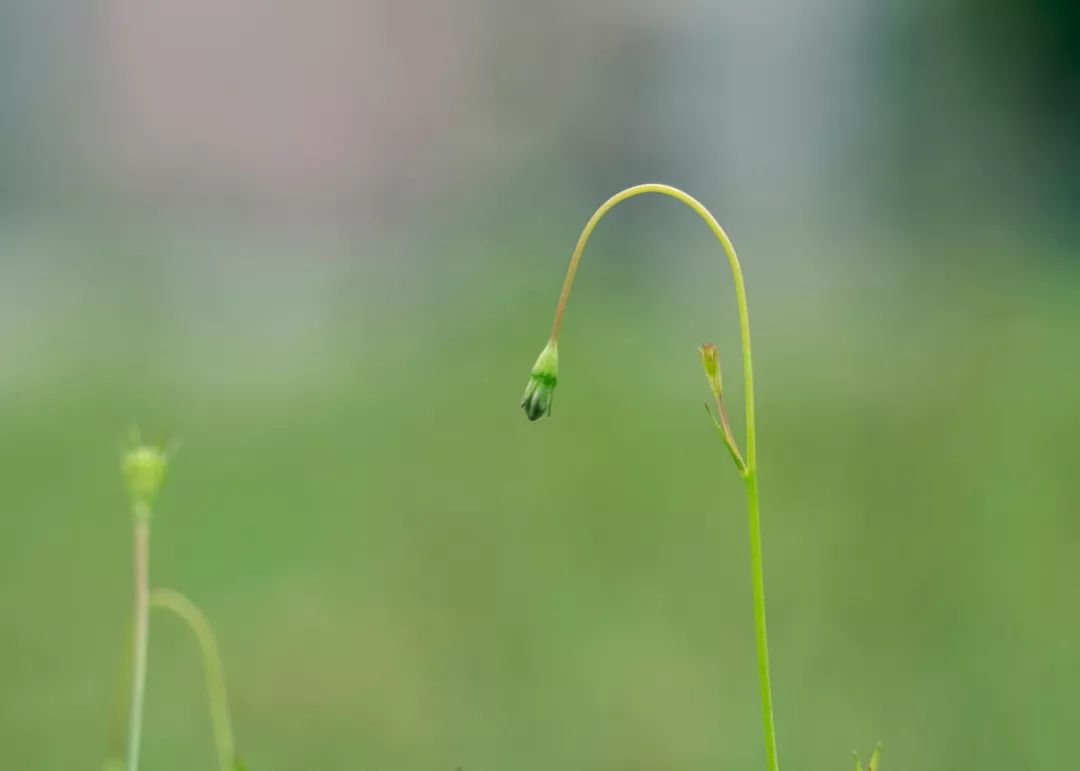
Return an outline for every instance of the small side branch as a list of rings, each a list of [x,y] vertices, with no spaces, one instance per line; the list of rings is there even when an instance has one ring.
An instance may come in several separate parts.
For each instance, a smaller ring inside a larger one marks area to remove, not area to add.
[[[221,770],[230,771],[237,767],[234,739],[230,720],[222,661],[216,639],[208,620],[200,609],[182,594],[174,590],[158,588],[150,593],[150,606],[168,609],[181,618],[189,627],[197,639],[202,655],[210,710]]]
[[[747,475],[747,467],[733,434],[722,399],[716,399],[719,421],[713,413],[706,402],[705,408],[715,428],[722,438],[741,476],[745,479]]]

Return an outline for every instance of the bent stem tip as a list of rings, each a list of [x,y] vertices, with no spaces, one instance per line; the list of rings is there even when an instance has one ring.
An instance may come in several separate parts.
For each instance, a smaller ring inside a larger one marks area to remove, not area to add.
[[[170,611],[184,621],[197,639],[203,663],[209,706],[221,771],[236,771],[245,767],[236,755],[234,737],[231,724],[222,660],[216,637],[205,614],[183,594],[175,590],[159,588],[150,593],[150,605]]]

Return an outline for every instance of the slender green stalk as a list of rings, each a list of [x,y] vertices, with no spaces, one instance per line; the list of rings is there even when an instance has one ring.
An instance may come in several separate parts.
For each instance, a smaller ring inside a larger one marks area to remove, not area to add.
[[[732,439],[728,446],[746,483],[754,614],[762,717],[768,771],[779,770],[772,702],[768,649],[759,500],[753,375],[749,315],[742,269],[730,239],[712,214],[697,200],[679,189],[663,184],[650,183],[630,187],[614,195],[601,205],[587,222],[573,251],[558,303],[546,351],[556,351],[566,305],[586,243],[596,226],[606,213],[622,201],[647,193],[657,193],[675,198],[696,212],[705,222],[719,241],[727,257],[734,283],[740,328],[745,392],[746,454],[743,464]],[[543,354],[533,371],[533,392],[527,391],[523,405],[532,420],[550,411],[550,393],[554,386],[553,368]],[[534,397],[538,385],[545,385],[543,377],[547,377],[546,403],[538,403]],[[720,403],[722,427],[731,438],[726,416]]]
[[[778,771],[778,759],[772,701],[770,670],[767,635],[764,576],[757,475],[756,468],[748,471],[746,478],[748,509],[755,631],[757,650],[759,681],[761,693],[761,709],[768,767],[772,771]]]
[[[150,508],[144,503],[136,503],[134,514],[134,614],[133,651],[133,671],[130,707],[126,771],[137,771],[138,766],[142,728],[146,678],[149,631],[149,547]]]
[[[182,594],[174,590],[158,588],[150,594],[150,605],[168,610],[180,617],[189,627],[197,639],[202,655],[210,712],[221,771],[233,771],[236,767],[235,743],[229,713],[222,660],[216,638],[208,621],[202,611]]]

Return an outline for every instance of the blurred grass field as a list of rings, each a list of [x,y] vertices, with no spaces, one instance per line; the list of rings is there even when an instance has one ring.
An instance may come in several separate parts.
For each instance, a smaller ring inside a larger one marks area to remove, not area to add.
[[[729,277],[705,230],[677,212],[652,215],[635,238],[634,215],[614,216],[590,248],[567,319],[553,418],[531,426],[516,407],[530,364],[543,343],[576,217],[558,219],[553,233],[490,233],[482,243],[448,237],[399,268],[351,259],[350,249],[310,261],[283,259],[306,244],[277,246],[282,261],[254,264],[234,242],[196,256],[203,279],[187,283],[170,259],[192,243],[64,240],[9,249],[18,267],[5,288],[4,373],[0,373],[0,683],[0,741],[5,769],[96,769],[103,757],[129,603],[129,523],[117,462],[130,423],[183,437],[153,526],[152,583],[180,589],[205,608],[221,639],[240,749],[254,769],[516,770],[760,768],[761,747],[741,485],[700,406],[707,392],[693,349],[705,338],[720,344],[737,432],[742,430],[735,317]],[[850,768],[850,750],[885,741],[887,770],[1069,768],[1080,678],[1077,601],[1080,494],[1074,427],[1080,419],[1077,266],[1059,246],[941,240],[932,248],[876,237],[795,249],[815,239],[732,230],[747,271],[757,368],[766,573],[781,760],[790,769]],[[144,768],[212,768],[213,755],[197,657],[187,631],[166,614],[153,617]],[[63,294],[40,276],[65,275]],[[668,244],[657,233],[690,232]]]

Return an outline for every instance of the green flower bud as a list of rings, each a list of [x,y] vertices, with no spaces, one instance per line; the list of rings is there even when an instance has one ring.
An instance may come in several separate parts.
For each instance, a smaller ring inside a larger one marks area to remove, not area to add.
[[[521,401],[521,405],[530,421],[534,421],[545,415],[550,415],[553,393],[557,383],[558,355],[557,343],[550,340],[538,357],[532,369],[530,378]]]
[[[714,344],[710,343],[703,343],[698,349],[709,385],[716,399],[720,399],[722,392],[722,378],[720,368],[718,350]]]
[[[125,453],[122,463],[122,469],[129,494],[137,508],[148,509],[154,502],[165,479],[169,458],[164,450],[150,445],[140,445],[132,448]]]

